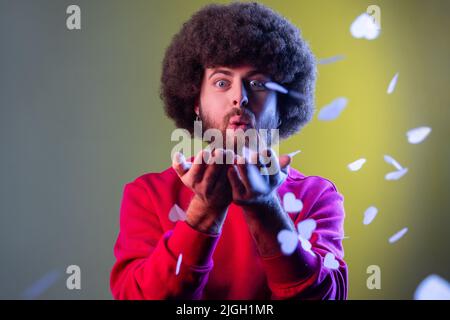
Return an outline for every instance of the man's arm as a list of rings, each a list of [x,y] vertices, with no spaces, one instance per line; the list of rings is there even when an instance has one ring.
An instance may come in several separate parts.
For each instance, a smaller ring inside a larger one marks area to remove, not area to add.
[[[200,299],[208,278],[209,273],[213,268],[212,256],[220,235],[207,234],[194,229],[184,221],[178,221],[173,229],[165,232],[161,228],[159,218],[155,211],[153,201],[149,195],[151,191],[143,180],[139,178],[125,186],[120,213],[120,232],[114,250],[116,261],[112,270],[110,281],[112,293],[115,299]],[[187,211],[196,211],[196,202],[192,201]],[[177,268],[179,256],[181,255],[181,265]]]
[[[290,159],[285,156],[280,156],[280,163],[273,152],[270,161],[275,167],[280,169],[277,174],[269,178],[258,177],[251,173],[251,163],[236,166],[229,170],[229,177],[233,190],[233,201],[244,209],[246,221],[260,253],[262,264],[265,269],[269,285],[273,294],[273,298],[280,299],[345,299],[347,295],[347,271],[346,266],[342,259],[343,251],[340,239],[343,235],[343,226],[344,212],[342,203],[343,199],[332,184],[319,180],[309,179],[314,182],[310,190],[316,190],[315,194],[318,198],[308,198],[304,207],[308,207],[308,212],[302,211],[302,219],[310,218],[315,220],[317,227],[310,241],[312,245],[312,254],[302,249],[300,242],[292,254],[287,256],[282,253],[278,241],[278,233],[282,230],[288,230],[297,233],[296,226],[301,220],[293,222],[281,205],[276,191],[286,172],[286,166],[290,163]],[[335,271],[324,267],[324,258],[327,253],[333,253],[338,261],[339,266]],[[260,192],[264,180],[271,192],[266,194]],[[318,187],[324,191],[317,194]]]

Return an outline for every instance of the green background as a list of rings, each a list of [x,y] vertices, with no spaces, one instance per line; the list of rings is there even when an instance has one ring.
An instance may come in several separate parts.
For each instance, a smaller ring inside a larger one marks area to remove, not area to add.
[[[124,184],[146,172],[160,171],[170,166],[170,150],[176,144],[169,140],[174,124],[165,117],[158,93],[163,54],[172,37],[190,16],[209,1],[10,1],[0,0],[0,139],[1,143],[0,174],[0,298],[21,299],[28,287],[52,270],[60,273],[59,279],[38,299],[110,299],[109,276],[114,260],[112,251],[118,230],[119,208]],[[319,65],[316,98],[317,110],[341,95],[349,99],[348,105],[339,118],[330,122],[317,121],[317,116],[300,132],[280,145],[281,152],[303,151],[293,160],[293,166],[307,175],[318,175],[331,179],[345,197],[346,221],[345,258],[349,267],[349,299],[411,299],[419,282],[432,272],[450,280],[449,236],[450,186],[449,114],[450,100],[450,36],[450,1],[297,1],[261,1],[297,25],[319,59],[344,54],[344,60],[329,65]],[[351,22],[371,4],[380,6],[382,33],[378,39],[370,41],[353,38],[349,31]],[[386,181],[383,176],[394,168],[383,161],[383,154],[390,154],[410,171],[398,181]],[[82,30],[69,32],[66,27],[66,9],[69,4],[78,4],[81,8]],[[422,144],[414,145],[407,143],[405,131],[424,125],[432,127],[431,135]],[[65,268],[73,263],[81,267],[81,290],[67,290]],[[368,265],[378,265],[381,269],[381,290],[369,290],[366,286]],[[378,217],[368,226],[362,225],[363,211],[372,204],[379,209]],[[350,172],[345,166],[362,156],[368,160],[359,172]],[[404,227],[409,227],[408,233],[395,244],[388,244],[388,238]],[[400,73],[393,95],[386,95],[387,86],[396,72]]]

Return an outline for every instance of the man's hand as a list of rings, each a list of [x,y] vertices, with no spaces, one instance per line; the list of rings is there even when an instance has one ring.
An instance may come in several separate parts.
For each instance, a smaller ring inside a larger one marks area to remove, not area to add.
[[[172,166],[180,178],[183,183],[193,191],[195,195],[191,202],[187,212],[187,218],[186,222],[199,231],[210,233],[219,233],[225,219],[228,207],[232,201],[231,188],[227,178],[227,166],[225,162],[227,155],[231,151],[220,149],[215,149],[212,153],[207,150],[203,150],[198,153],[194,159],[193,163],[188,163],[180,153],[176,153],[173,158],[173,162]],[[233,153],[227,156],[233,158]]]
[[[283,183],[287,176],[287,172],[291,159],[291,155],[283,155],[278,159],[275,153],[272,149],[265,149],[260,154],[250,151],[244,153],[244,158],[236,155],[237,163],[228,168],[228,176],[232,189],[232,198],[235,203],[242,206],[247,206],[263,204],[273,196],[273,192]]]

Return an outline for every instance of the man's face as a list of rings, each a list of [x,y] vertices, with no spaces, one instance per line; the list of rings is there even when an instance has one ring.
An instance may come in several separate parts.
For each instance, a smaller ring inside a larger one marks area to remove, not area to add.
[[[195,111],[200,117],[202,121],[203,130],[214,128],[220,130],[225,138],[226,132],[230,133],[237,129],[247,130],[252,128],[257,130],[262,129],[275,129],[278,125],[277,97],[274,91],[268,90],[264,87],[264,83],[271,80],[268,76],[260,72],[250,65],[246,65],[238,67],[230,68],[221,66],[210,68],[206,68],[203,77],[200,95],[199,104],[195,106]],[[225,140],[223,144],[225,147]]]

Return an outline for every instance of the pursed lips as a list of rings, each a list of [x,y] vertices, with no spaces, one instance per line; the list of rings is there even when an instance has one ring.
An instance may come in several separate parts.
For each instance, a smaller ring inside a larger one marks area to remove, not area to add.
[[[250,121],[249,121],[245,118],[237,116],[233,117],[232,117],[229,122],[228,128],[233,129],[243,129],[243,130],[247,129],[250,125]]]

